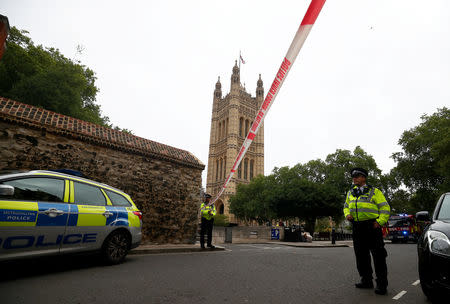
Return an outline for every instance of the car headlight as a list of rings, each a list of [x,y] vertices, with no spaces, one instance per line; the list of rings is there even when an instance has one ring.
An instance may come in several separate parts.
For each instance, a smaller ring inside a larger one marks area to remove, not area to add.
[[[426,236],[427,237],[430,250],[432,253],[450,256],[450,242],[447,236],[443,233],[438,231],[431,230],[427,231]]]

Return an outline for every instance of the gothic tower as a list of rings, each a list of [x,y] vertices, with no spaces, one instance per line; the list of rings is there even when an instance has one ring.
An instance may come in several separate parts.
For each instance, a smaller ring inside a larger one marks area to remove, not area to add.
[[[211,125],[208,165],[206,191],[214,197],[220,190],[233,165],[238,152],[242,145],[252,123],[264,99],[264,93],[263,82],[260,74],[257,82],[256,97],[251,96],[240,83],[240,70],[236,61],[232,71],[230,92],[223,98],[220,77],[216,84],[214,92]],[[248,150],[236,172],[222,195],[215,203],[216,208],[218,213],[228,215],[230,222],[234,223],[238,222],[235,218],[229,211],[229,196],[236,193],[236,185],[240,183],[249,183],[251,179],[260,174],[264,174],[264,125],[262,124],[257,135]]]

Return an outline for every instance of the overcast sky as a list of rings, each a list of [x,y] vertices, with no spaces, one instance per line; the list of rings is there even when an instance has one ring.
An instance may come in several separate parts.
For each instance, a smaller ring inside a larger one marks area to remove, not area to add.
[[[231,72],[240,50],[247,64],[241,66],[241,81],[254,97],[259,72],[267,92],[308,7],[310,0],[274,1],[262,0],[192,1],[99,1],[1,0],[0,13],[8,17],[11,26],[28,30],[35,44],[58,48],[66,56],[78,60],[96,72],[99,93],[96,100],[114,125],[132,130],[135,135],[190,151],[207,166],[213,92],[217,77],[221,76],[223,96],[229,92]],[[338,149],[354,149],[358,144],[374,158],[385,174],[396,165],[390,157],[393,152],[401,151],[398,141],[402,132],[419,124],[421,115],[434,113],[439,108],[450,105],[450,0],[328,0],[325,5],[265,120],[265,173],[269,174],[275,166],[290,166],[326,156]],[[82,54],[77,54],[77,44],[84,47]],[[206,169],[203,175],[203,184],[206,185]]]

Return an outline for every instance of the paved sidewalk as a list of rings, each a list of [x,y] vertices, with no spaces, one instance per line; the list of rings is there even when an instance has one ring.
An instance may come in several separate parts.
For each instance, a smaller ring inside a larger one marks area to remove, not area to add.
[[[205,249],[201,249],[199,243],[195,244],[142,244],[138,247],[130,251],[129,254],[147,254],[170,253],[194,252],[205,252],[222,251],[226,249],[221,246],[215,245],[216,249],[211,249],[207,248]]]
[[[215,244],[216,248],[212,250],[207,248],[208,249],[201,249],[199,243],[194,244],[142,244],[138,247],[129,252],[132,254],[149,254],[170,253],[193,252],[207,252],[222,251],[226,249],[225,247],[216,245]],[[331,244],[331,241],[314,241],[310,243],[306,242],[293,242],[275,241],[257,240],[253,239],[243,240],[242,239],[237,242],[233,242],[233,244],[272,244],[295,247],[314,248],[344,247],[348,247],[353,245],[353,241],[336,241],[336,244]],[[222,244],[225,246],[227,244]]]

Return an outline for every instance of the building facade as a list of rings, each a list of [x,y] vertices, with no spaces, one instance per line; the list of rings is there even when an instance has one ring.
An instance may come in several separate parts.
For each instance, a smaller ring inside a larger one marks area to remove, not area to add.
[[[262,103],[264,99],[264,93],[263,82],[260,75],[257,81],[256,96],[252,97],[241,84],[240,79],[240,70],[236,61],[232,71],[230,91],[226,96],[222,97],[222,91],[220,77],[216,84],[213,97],[209,152],[208,160],[207,179],[206,191],[214,196],[219,192],[233,165],[237,155]],[[229,218],[230,222],[237,223],[236,218],[230,213],[229,206],[229,197],[236,193],[236,185],[242,183],[249,183],[251,179],[260,174],[264,174],[264,125],[262,124],[257,135],[248,150],[232,179],[222,195],[215,203],[216,209],[219,214],[226,214]]]

